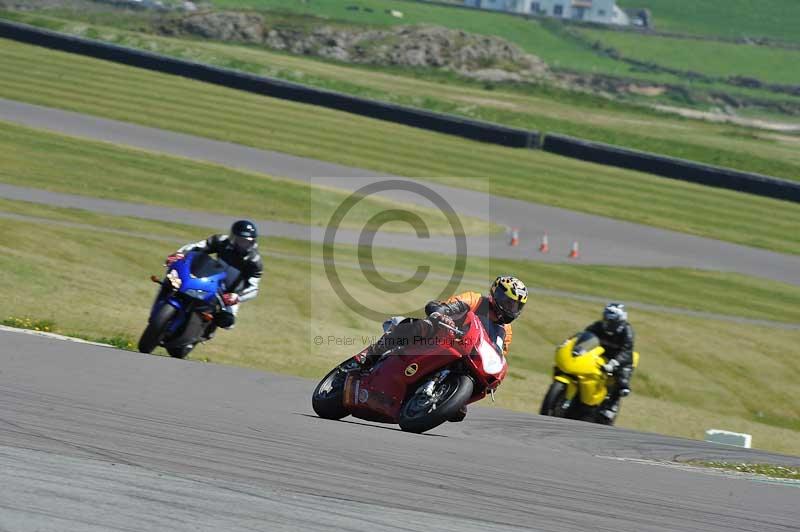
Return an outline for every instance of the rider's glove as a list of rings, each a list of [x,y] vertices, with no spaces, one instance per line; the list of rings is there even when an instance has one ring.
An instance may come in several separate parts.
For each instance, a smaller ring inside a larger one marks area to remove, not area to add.
[[[442,323],[450,327],[455,328],[455,324],[454,320],[450,317],[440,312],[432,312],[428,317],[431,322],[435,325]]]
[[[183,259],[185,254],[181,253],[176,253],[169,255],[166,259],[165,266],[170,266],[175,262]]]
[[[235,305],[239,302],[239,298],[238,294],[234,293],[226,293],[222,295],[222,300],[225,306],[229,307]]]
[[[619,366],[621,364],[615,359],[611,359],[611,360],[607,362],[608,363],[602,365],[602,369],[608,374],[613,374]]]

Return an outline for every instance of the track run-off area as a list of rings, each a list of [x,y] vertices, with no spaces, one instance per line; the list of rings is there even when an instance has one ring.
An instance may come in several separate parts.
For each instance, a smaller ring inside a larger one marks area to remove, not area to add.
[[[0,332],[0,530],[85,531],[135,530],[399,530],[688,531],[794,531],[800,521],[800,483],[706,469],[673,462],[695,459],[800,465],[797,458],[502,410],[490,406],[474,407],[463,424],[446,424],[425,435],[405,434],[395,427],[353,420],[327,421],[314,416],[309,404],[314,381],[224,366],[152,356],[16,332]]]

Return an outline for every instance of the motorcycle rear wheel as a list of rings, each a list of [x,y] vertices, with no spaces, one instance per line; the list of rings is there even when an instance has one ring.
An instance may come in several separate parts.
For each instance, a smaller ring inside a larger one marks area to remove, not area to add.
[[[474,386],[473,379],[466,375],[450,374],[434,388],[432,396],[422,393],[415,393],[407,398],[402,407],[400,413],[399,425],[404,432],[423,433],[436,427],[456,416],[472,395]]]
[[[566,386],[563,382],[557,381],[552,383],[547,392],[540,408],[540,415],[559,417],[566,417],[566,411],[562,408],[566,399]]]
[[[312,407],[315,413],[321,418],[333,420],[338,420],[346,417],[349,413],[343,404],[344,386],[347,373],[337,366],[324,377],[317,385],[312,395]]]
[[[174,317],[177,311],[171,304],[164,304],[152,318],[143,333],[138,343],[138,350],[142,353],[150,354],[159,345],[165,334],[167,326]]]

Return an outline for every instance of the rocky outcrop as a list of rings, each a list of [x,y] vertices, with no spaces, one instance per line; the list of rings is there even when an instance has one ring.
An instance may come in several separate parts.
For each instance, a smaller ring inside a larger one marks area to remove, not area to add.
[[[537,57],[498,37],[478,35],[436,26],[399,26],[377,29],[329,25],[294,27],[272,24],[260,14],[236,12],[205,12],[171,19],[159,29],[167,35],[188,34],[215,40],[262,44],[270,48],[296,54],[316,56],[345,62],[386,66],[420,67],[444,69],[485,81],[520,81],[545,77],[548,72],[547,65]]]
[[[187,34],[213,40],[241,42],[256,44],[264,43],[264,16],[254,13],[228,12],[207,12],[201,14],[185,16],[162,24],[158,29],[165,34],[172,35]]]

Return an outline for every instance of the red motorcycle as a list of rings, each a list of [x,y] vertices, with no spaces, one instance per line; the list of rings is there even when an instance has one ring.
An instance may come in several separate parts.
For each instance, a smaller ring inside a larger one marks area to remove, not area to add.
[[[326,375],[313,391],[312,408],[322,418],[337,420],[350,415],[365,420],[388,423],[398,423],[403,431],[422,433],[456,417],[464,406],[494,393],[506,375],[508,368],[501,346],[494,343],[480,319],[471,311],[464,320],[461,331],[440,322],[436,336],[413,345],[388,350],[369,368],[363,369],[359,361],[364,355],[363,351],[339,365]]]

